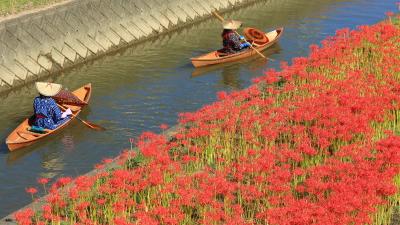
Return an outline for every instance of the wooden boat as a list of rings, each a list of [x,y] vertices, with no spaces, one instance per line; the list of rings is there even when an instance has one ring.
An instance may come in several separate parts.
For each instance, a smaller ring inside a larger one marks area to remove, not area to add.
[[[80,106],[64,104],[62,106],[65,108],[70,108],[73,114],[69,120],[54,130],[50,130],[45,133],[37,133],[29,131],[30,126],[29,123],[29,119],[25,119],[6,139],[6,143],[10,151],[12,151],[31,145],[44,138],[64,128],[77,116],[78,116],[84,106]],[[72,92],[77,97],[84,102],[87,103],[89,102],[91,95],[92,88],[90,83]]]
[[[220,55],[219,51],[214,51],[198,57],[191,58],[192,64],[196,67],[201,67],[218,64],[235,61],[238,60],[255,55],[257,55],[256,51],[250,48],[248,49],[234,54],[224,55]],[[262,44],[253,43],[253,45],[258,51],[262,51],[276,43],[279,40],[283,33],[284,28],[280,28],[264,34],[267,38],[268,41]]]

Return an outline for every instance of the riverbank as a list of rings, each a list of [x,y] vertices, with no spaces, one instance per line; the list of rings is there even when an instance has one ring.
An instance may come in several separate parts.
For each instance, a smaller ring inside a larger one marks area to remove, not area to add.
[[[162,135],[145,133],[137,142],[142,160],[134,164],[129,157],[121,164],[121,168],[93,177],[82,177],[76,180],[76,185],[64,195],[52,189],[44,214],[35,216],[34,220],[111,223],[127,224],[132,221],[147,224],[154,222],[187,222],[200,223],[207,222],[270,223],[274,224],[283,221],[305,224],[313,222],[331,224],[334,217],[340,223],[361,223],[390,224],[392,215],[399,203],[399,137],[399,92],[400,72],[397,68],[400,63],[398,45],[400,30],[396,20],[396,25],[386,22],[371,26],[361,26],[359,31],[340,30],[335,37],[323,42],[323,47],[311,46],[312,52],[308,58],[294,58],[292,66],[282,63],[282,71],[269,71],[266,75],[255,80],[257,84],[245,90],[231,93],[219,93],[219,101],[194,113],[183,114],[180,122],[183,127],[171,142]],[[18,215],[21,220],[31,216],[33,212],[26,211]],[[61,179],[53,187],[62,186],[69,180]]]
[[[211,12],[216,10],[224,11],[254,3],[257,0],[225,0],[209,1],[187,0],[183,1],[173,0],[168,1],[150,0],[132,0],[126,1],[92,0],[86,1],[68,0],[38,10],[34,10],[0,19],[0,52],[4,53],[0,55],[0,92],[6,92],[52,75],[59,74],[68,69],[145,40],[200,21],[211,16]]]
[[[224,14],[225,18],[233,18],[243,21],[247,25],[266,31],[281,26],[285,27],[285,33],[280,42],[263,53],[276,61],[266,64],[262,59],[254,58],[236,63],[199,71],[203,74],[199,76],[190,75],[198,72],[190,64],[189,58],[220,48],[220,23],[214,18],[209,19],[149,40],[65,72],[59,76],[50,78],[46,81],[60,83],[68,89],[73,90],[88,82],[92,83],[94,90],[90,105],[81,113],[81,118],[102,125],[108,129],[104,132],[93,132],[78,121],[74,122],[62,132],[31,147],[14,152],[9,152],[5,144],[0,145],[0,183],[5,184],[0,187],[0,217],[4,217],[30,203],[29,194],[24,194],[25,188],[36,184],[36,177],[50,178],[51,182],[62,176],[78,176],[92,170],[94,165],[104,158],[115,157],[121,150],[129,147],[129,138],[137,137],[144,131],[160,132],[159,124],[163,123],[175,125],[179,112],[195,111],[204,105],[216,101],[216,92],[242,89],[251,85],[251,80],[270,68],[279,68],[279,62],[283,60],[288,61],[294,57],[308,55],[308,45],[318,43],[328,35],[333,35],[336,29],[344,27],[356,28],[359,24],[374,24],[385,18],[385,11],[396,11],[394,2],[376,0],[344,2],[339,0],[298,1],[292,0],[258,2]],[[4,140],[13,129],[32,113],[32,100],[37,94],[33,83],[3,96],[0,102],[0,121],[1,126],[0,133]],[[37,195],[41,196],[45,194],[39,191]]]
[[[1,17],[12,16],[12,15],[17,16],[16,14],[17,14],[24,11],[35,10],[39,10],[50,6],[54,4],[54,3],[58,3],[66,0],[1,0],[0,3],[0,19],[1,21]]]
[[[79,177],[82,177],[97,177],[101,175],[110,171],[117,170],[121,168],[121,164],[128,159],[130,164],[136,166],[143,162],[143,157],[136,157],[136,153],[140,150],[137,148],[133,148],[134,146],[133,139],[131,139],[131,148],[123,150],[121,155],[114,158],[107,158],[102,161],[94,166],[95,169]],[[39,198],[33,196],[37,193],[32,193],[32,197],[34,200],[32,203],[17,211],[5,217],[0,219],[0,225],[12,225],[23,224],[24,222],[29,223],[28,221],[21,221],[17,222],[15,215],[20,211],[26,210],[30,211],[31,210],[39,212],[46,206],[48,198],[51,196],[49,195],[43,196]],[[70,182],[72,178],[68,177],[63,177],[58,180],[52,187],[52,191],[57,191],[61,193],[67,193],[70,189],[75,187],[75,182]],[[163,125],[163,130],[162,134],[169,140],[174,140],[174,137],[180,127],[173,127],[169,128]],[[50,179],[46,178],[41,178],[36,181],[46,190],[43,192],[47,193],[46,186]],[[32,187],[26,189],[26,191],[35,192],[36,188]],[[61,183],[57,183],[59,182],[64,183],[60,186],[57,186]],[[80,179],[78,176],[76,179]]]

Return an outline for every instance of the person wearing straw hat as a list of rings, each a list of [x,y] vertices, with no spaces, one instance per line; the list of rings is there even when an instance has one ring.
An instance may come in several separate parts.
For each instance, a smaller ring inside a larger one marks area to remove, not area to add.
[[[63,113],[59,107],[56,102],[52,97],[58,94],[62,90],[62,85],[53,83],[43,82],[36,82],[35,84],[36,88],[40,95],[34,99],[33,105],[34,109],[33,128],[37,130],[42,131],[46,129],[54,130],[55,129],[70,119],[68,116],[72,114],[70,109]]]
[[[244,37],[237,34],[235,32],[242,24],[242,22],[234,20],[224,20],[222,24],[224,29],[221,35],[223,40],[223,48],[218,51],[218,52],[228,54],[233,54],[248,48],[251,45],[247,42],[243,43]]]

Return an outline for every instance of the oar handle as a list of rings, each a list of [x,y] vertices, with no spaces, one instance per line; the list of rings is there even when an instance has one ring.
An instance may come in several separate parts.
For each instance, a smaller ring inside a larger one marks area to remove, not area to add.
[[[67,108],[61,104],[57,104],[59,107],[65,111],[67,110]],[[73,115],[72,113],[71,117],[75,117],[74,113]]]
[[[224,22],[225,21],[223,17],[219,15],[216,11],[211,12],[222,22]]]
[[[95,130],[105,130],[105,128],[100,126],[96,124],[91,123],[82,119],[76,115],[72,114],[70,119],[75,118],[77,119],[88,127]],[[64,110],[66,110],[66,109],[63,105],[59,104],[57,105]]]
[[[72,118],[70,119],[75,118],[86,124],[85,121],[84,121],[76,115],[73,114],[72,113],[70,118]],[[60,104],[57,104],[59,107],[65,111],[68,109],[64,106]]]
[[[262,57],[265,59],[268,59],[266,57],[253,46],[252,43],[248,42],[245,38],[242,40],[246,41],[244,42],[249,44],[251,49],[252,49]],[[241,36],[236,30],[235,32],[236,34],[240,36]]]

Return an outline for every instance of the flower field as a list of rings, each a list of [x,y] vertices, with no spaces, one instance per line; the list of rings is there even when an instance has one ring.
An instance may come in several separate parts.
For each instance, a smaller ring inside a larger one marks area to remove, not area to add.
[[[356,30],[343,29],[322,42],[321,46],[310,45],[311,53],[307,58],[294,58],[291,64],[282,61],[280,71],[270,70],[263,76],[254,80],[254,85],[244,90],[228,93],[218,93],[218,101],[192,113],[181,113],[179,122],[180,128],[171,140],[163,135],[145,132],[135,142],[139,152],[126,151],[117,158],[119,167],[93,176],[82,176],[73,180],[67,177],[61,178],[47,189],[48,193],[47,202],[39,213],[29,209],[14,214],[20,224],[114,224],[118,225],[139,224],[300,224],[390,224],[393,216],[400,203],[400,71],[400,21],[392,15],[391,19],[372,26],[361,26]],[[38,183],[46,187],[47,180],[41,178]],[[34,196],[36,189],[28,188],[27,192]],[[104,160],[104,164],[95,166],[99,169],[112,160]],[[61,191],[57,188],[74,183]]]

